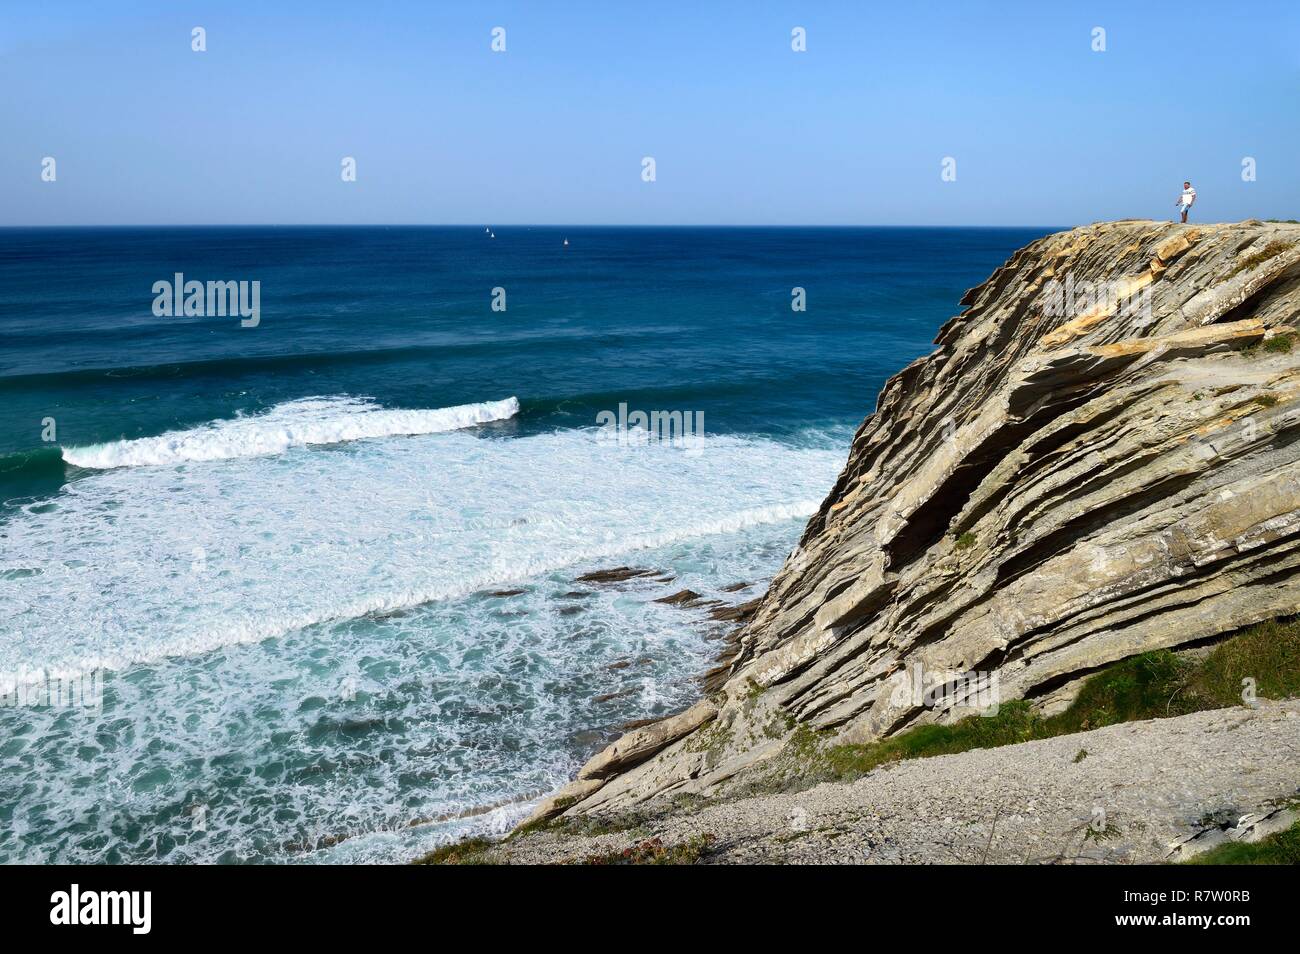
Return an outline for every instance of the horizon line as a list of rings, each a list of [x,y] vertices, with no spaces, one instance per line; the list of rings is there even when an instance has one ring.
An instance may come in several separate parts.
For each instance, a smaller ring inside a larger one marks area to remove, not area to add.
[[[915,223],[853,223],[849,224],[801,223],[780,224],[772,223],[507,223],[502,224],[453,222],[441,223],[330,223],[130,223],[8,224],[0,225],[0,229],[70,229],[91,228],[114,229],[145,228],[487,228],[545,228],[552,229],[575,228],[629,228],[640,229],[663,228],[726,228],[807,229],[902,228],[971,229],[1004,228],[1011,229],[1034,228],[1073,228],[1078,226],[1035,223],[1003,224],[967,224],[947,225]]]

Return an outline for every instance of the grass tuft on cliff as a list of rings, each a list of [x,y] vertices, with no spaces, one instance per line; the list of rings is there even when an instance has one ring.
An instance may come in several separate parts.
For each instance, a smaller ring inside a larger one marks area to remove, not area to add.
[[[1188,865],[1300,865],[1300,821],[1289,828],[1266,837],[1255,843],[1226,843],[1183,862]]]
[[[1290,353],[1293,347],[1293,337],[1289,334],[1279,334],[1264,341],[1262,346],[1264,351],[1271,353]]]
[[[863,745],[823,745],[806,726],[796,732],[789,745],[790,754],[805,768],[808,782],[853,780],[882,765],[904,759],[931,757],[1054,737],[1126,722],[1162,718],[1242,704],[1248,691],[1264,699],[1300,696],[1300,617],[1265,622],[1238,633],[1199,657],[1180,657],[1166,650],[1145,653],[1113,665],[1087,679],[1069,709],[1052,716],[1037,715],[1026,700],[1003,703],[995,716],[972,716],[950,725],[922,725],[885,740]]]
[[[1225,278],[1231,278],[1243,271],[1254,268],[1273,258],[1290,250],[1296,243],[1276,240],[1268,243],[1260,250],[1253,252],[1241,258]]]
[[[488,864],[486,853],[495,845],[490,839],[475,837],[445,845],[415,860],[411,864],[424,865],[477,865]]]

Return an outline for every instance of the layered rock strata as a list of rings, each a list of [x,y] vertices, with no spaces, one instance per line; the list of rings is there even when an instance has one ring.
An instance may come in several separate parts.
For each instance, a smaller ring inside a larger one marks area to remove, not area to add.
[[[639,729],[596,756],[568,789],[538,814],[586,814],[680,793],[707,794],[777,752],[801,724],[848,741],[871,741],[923,723],[961,719],[990,699],[1027,698],[1048,709],[1066,704],[1083,676],[1137,653],[1207,641],[1258,621],[1300,612],[1300,340],[1300,225],[1257,222],[1195,226],[1123,220],[1046,236],[1019,251],[960,301],[965,310],[942,326],[933,351],[891,378],[856,435],[837,483],[708,683],[709,697],[685,714]]]

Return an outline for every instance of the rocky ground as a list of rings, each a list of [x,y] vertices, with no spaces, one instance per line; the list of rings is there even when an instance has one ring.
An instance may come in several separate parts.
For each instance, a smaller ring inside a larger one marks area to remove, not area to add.
[[[1266,816],[1300,796],[1300,699],[1121,725],[1040,741],[891,764],[851,783],[823,784],[809,789],[756,797],[650,801],[635,812],[564,820],[498,844],[476,860],[503,863],[609,862],[631,847],[644,857],[667,854],[705,863],[1158,863],[1190,854],[1196,845],[1209,845],[1243,815]],[[1292,817],[1285,808],[1263,823],[1276,829]]]

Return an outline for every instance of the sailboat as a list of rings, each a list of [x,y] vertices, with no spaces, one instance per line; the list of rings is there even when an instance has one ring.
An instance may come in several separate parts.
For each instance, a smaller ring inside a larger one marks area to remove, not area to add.
[[[563,241],[563,244],[566,248],[569,244],[569,242],[567,238],[566,237]]]

